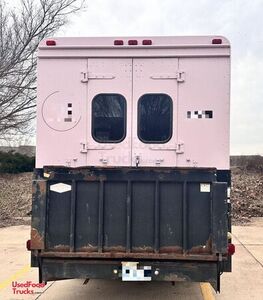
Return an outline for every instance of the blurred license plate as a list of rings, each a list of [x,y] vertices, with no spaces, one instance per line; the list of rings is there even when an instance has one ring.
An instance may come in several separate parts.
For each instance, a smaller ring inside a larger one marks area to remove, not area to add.
[[[151,272],[152,274],[151,266],[139,266],[139,263],[137,262],[122,262],[122,281],[151,281]]]

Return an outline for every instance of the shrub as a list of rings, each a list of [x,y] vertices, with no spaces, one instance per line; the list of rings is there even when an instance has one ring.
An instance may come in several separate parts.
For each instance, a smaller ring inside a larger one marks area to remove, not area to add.
[[[231,156],[230,162],[231,166],[239,167],[240,168],[244,170],[255,171],[263,171],[263,156],[257,155],[241,155],[239,156]]]
[[[25,155],[18,153],[14,153],[14,151],[11,151],[7,152],[0,152],[0,173],[14,173],[29,172],[33,171],[35,164],[35,158],[33,157],[29,157]]]

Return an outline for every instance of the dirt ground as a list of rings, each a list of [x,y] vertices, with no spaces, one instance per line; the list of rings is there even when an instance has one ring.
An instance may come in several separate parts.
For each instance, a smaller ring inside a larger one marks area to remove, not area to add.
[[[247,168],[234,167],[232,170],[232,189],[231,193],[232,209],[232,218],[233,224],[239,225],[248,223],[252,217],[263,217],[263,171],[258,169],[247,170]],[[32,173],[22,173],[20,174],[0,174],[0,227],[4,227],[12,225],[28,224],[30,222],[29,218],[31,209],[31,189]]]
[[[245,224],[249,222],[252,217],[263,217],[263,172],[259,170],[243,170],[239,168],[232,168],[232,188],[231,192],[232,212],[232,216],[233,224]]]
[[[0,174],[0,227],[4,227],[12,225],[19,225],[28,224],[28,217],[30,214],[31,209],[32,189],[32,173],[23,173],[19,174]]]

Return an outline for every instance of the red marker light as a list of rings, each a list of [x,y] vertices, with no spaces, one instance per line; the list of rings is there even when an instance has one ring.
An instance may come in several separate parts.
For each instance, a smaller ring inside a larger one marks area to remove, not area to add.
[[[47,40],[46,43],[47,46],[55,46],[56,45],[56,41],[54,40]]]
[[[26,245],[27,250],[30,251],[31,251],[31,240],[27,240]]]
[[[212,44],[222,44],[222,39],[213,39],[212,42]]]
[[[152,45],[152,40],[143,40],[142,43],[144,45]]]
[[[123,45],[124,44],[123,40],[114,40],[114,45]]]
[[[129,40],[128,43],[128,45],[138,45],[138,41],[136,40]]]
[[[233,255],[235,252],[235,245],[231,243],[229,243],[228,246],[228,255]]]

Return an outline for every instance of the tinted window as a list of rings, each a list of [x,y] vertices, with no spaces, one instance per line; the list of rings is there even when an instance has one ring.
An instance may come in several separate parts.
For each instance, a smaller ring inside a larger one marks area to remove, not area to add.
[[[126,102],[125,98],[121,95],[117,94],[100,94],[95,96],[92,102],[92,134],[94,139],[99,142],[119,142],[125,138],[126,130]]]
[[[162,94],[145,94],[139,99],[138,104],[138,138],[144,142],[161,143],[167,142],[171,138],[172,134],[172,99],[168,95]]]

